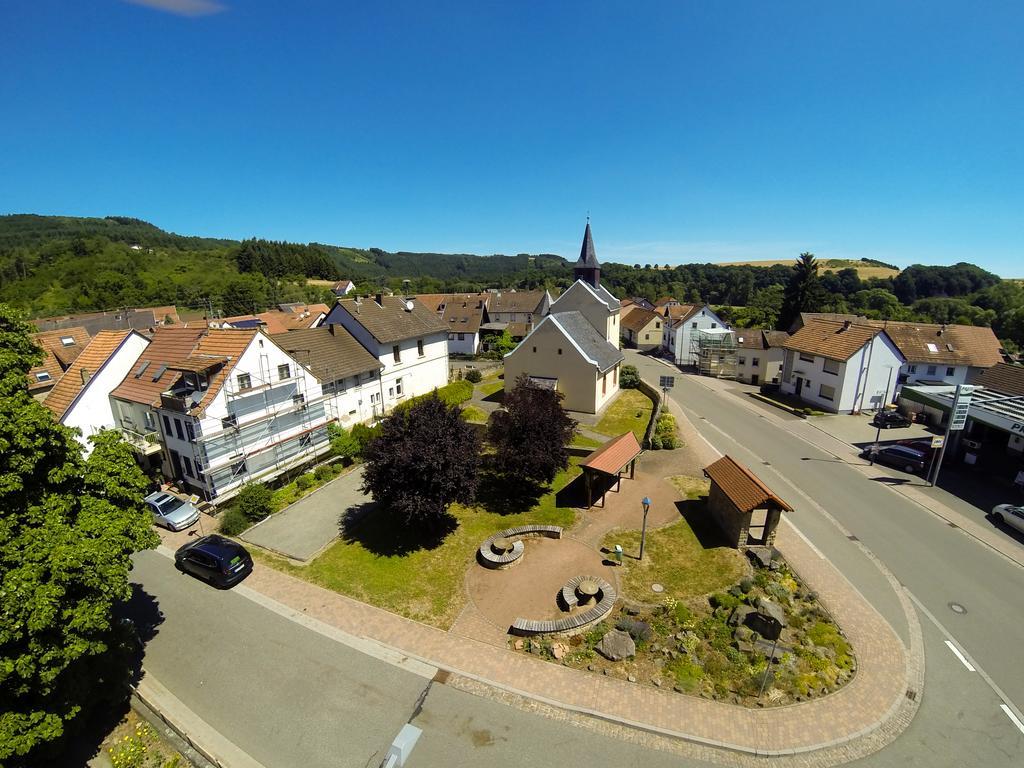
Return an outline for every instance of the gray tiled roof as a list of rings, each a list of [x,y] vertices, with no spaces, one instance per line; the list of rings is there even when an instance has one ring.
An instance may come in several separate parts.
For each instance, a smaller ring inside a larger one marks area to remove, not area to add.
[[[447,333],[449,327],[437,314],[413,299],[384,296],[380,305],[373,297],[362,298],[357,304],[355,299],[339,299],[338,305],[346,311],[372,335],[379,343],[384,344],[435,333]],[[406,310],[406,301],[412,302],[412,310]]]
[[[367,372],[382,369],[381,362],[364,347],[340,323],[328,326],[308,329],[300,329],[273,335],[272,340],[279,346],[293,356],[296,361],[308,367],[316,378],[325,383]]]
[[[567,311],[548,316],[544,321],[552,320],[562,327],[590,359],[596,361],[599,369],[605,371],[624,359],[623,353],[600,334],[579,311]]]

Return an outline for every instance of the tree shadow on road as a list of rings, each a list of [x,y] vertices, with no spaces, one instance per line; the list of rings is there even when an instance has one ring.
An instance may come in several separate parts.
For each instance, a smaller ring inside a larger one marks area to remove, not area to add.
[[[399,556],[422,550],[433,550],[440,546],[448,535],[458,528],[458,520],[452,515],[447,513],[432,526],[414,526],[388,513],[373,502],[368,502],[348,508],[339,519],[340,538],[347,543],[357,543],[374,554],[382,556]]]

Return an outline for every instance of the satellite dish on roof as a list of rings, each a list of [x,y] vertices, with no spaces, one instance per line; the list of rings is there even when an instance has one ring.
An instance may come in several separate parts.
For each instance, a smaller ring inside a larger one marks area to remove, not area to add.
[[[414,307],[414,301],[410,299],[408,299],[405,303],[405,307],[406,311],[410,312],[413,311]]]

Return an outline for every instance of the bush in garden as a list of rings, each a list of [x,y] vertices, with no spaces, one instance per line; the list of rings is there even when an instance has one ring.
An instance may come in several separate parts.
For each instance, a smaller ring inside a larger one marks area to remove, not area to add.
[[[651,438],[651,450],[661,450],[663,447],[662,437],[657,434],[653,434]]]
[[[236,497],[236,508],[240,509],[247,519],[254,522],[264,519],[273,512],[273,494],[269,487],[261,483],[251,482],[243,486]]]
[[[352,426],[350,434],[358,445],[358,450],[356,455],[361,457],[365,452],[370,442],[380,433],[380,426],[370,427],[364,424],[358,423]]]
[[[478,369],[468,369],[465,374],[465,380],[466,380],[474,384],[478,383],[482,380],[483,376],[482,372]]]
[[[296,486],[298,490],[303,492],[311,488],[314,483],[314,477],[308,473],[304,473],[296,478]]]
[[[636,367],[632,365],[623,365],[620,370],[619,377],[619,385],[621,389],[634,389],[639,386],[640,376]]]
[[[253,524],[237,506],[233,506],[225,511],[221,517],[219,528],[220,533],[230,536],[235,536],[243,532]]]
[[[324,464],[317,467],[314,472],[314,475],[317,481],[321,483],[325,483],[331,479],[336,475],[336,469],[335,465],[329,464]]]

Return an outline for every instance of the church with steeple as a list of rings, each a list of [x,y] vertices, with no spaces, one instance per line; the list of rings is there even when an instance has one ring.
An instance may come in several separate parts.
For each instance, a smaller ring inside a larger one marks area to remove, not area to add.
[[[574,282],[550,305],[549,312],[533,330],[505,359],[505,387],[508,392],[522,375],[526,375],[534,386],[555,389],[563,394],[563,405],[567,410],[596,413],[609,403],[619,389],[619,371],[624,357],[620,349],[620,301],[599,283],[601,271],[588,218],[579,258],[574,265]]]

